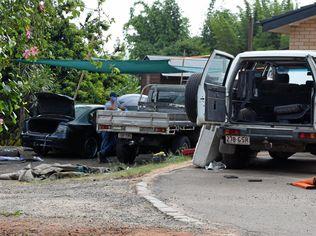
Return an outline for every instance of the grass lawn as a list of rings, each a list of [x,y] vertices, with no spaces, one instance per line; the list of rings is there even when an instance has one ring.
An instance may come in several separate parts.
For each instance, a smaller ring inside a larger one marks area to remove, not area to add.
[[[132,178],[139,177],[146,174],[158,169],[166,167],[173,164],[179,164],[188,161],[192,159],[191,157],[183,156],[170,156],[172,157],[167,157],[165,161],[158,163],[151,163],[128,168],[124,170],[115,172],[112,172],[104,175],[102,175],[107,177],[108,178]]]

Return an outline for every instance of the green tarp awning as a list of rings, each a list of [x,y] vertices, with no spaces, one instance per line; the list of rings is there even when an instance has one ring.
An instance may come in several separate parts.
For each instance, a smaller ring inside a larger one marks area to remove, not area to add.
[[[145,60],[144,61],[130,60],[122,61],[124,60],[112,60],[94,59],[93,61],[83,60],[33,60],[35,61],[29,60],[20,59],[15,61],[30,64],[37,64],[68,68],[73,69],[83,70],[91,72],[106,73],[111,73],[115,67],[116,68],[119,69],[120,73],[125,74],[141,74],[164,73],[181,73],[186,71],[181,70],[169,65],[168,60],[157,60],[153,61]]]

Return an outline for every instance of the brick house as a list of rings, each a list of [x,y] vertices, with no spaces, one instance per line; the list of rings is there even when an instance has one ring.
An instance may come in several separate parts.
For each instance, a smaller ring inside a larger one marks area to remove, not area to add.
[[[264,31],[286,34],[290,36],[290,42],[289,49],[294,50],[316,50],[316,3],[309,5],[305,6],[296,10],[291,11],[281,15],[276,16],[261,22]]]
[[[187,71],[183,73],[164,74],[166,73],[160,74],[145,74],[141,75],[141,88],[149,84],[185,84],[189,76],[195,73],[201,73],[204,67],[207,62],[209,56],[184,57],[169,56],[149,55],[144,58],[144,60],[169,60],[169,64],[174,67]]]

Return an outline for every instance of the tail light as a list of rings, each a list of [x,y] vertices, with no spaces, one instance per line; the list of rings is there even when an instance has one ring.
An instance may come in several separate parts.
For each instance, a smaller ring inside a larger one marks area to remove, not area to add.
[[[316,133],[299,133],[299,138],[302,139],[316,139]]]
[[[224,131],[224,135],[240,135],[240,130],[234,129],[225,129]]]
[[[99,130],[106,130],[111,129],[111,126],[109,125],[99,125]]]
[[[155,128],[155,131],[160,133],[164,133],[168,130],[165,128]]]

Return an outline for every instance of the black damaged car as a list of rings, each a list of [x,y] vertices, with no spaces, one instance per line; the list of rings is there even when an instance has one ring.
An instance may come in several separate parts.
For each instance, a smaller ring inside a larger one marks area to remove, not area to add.
[[[104,105],[75,105],[74,100],[67,96],[48,93],[39,93],[37,96],[37,101],[34,107],[33,116],[25,121],[21,136],[22,146],[32,148],[39,155],[43,156],[47,155],[49,151],[54,151],[77,154],[86,158],[93,158],[96,154],[98,150],[100,142],[100,138],[96,131],[95,120],[97,110],[104,109]]]

